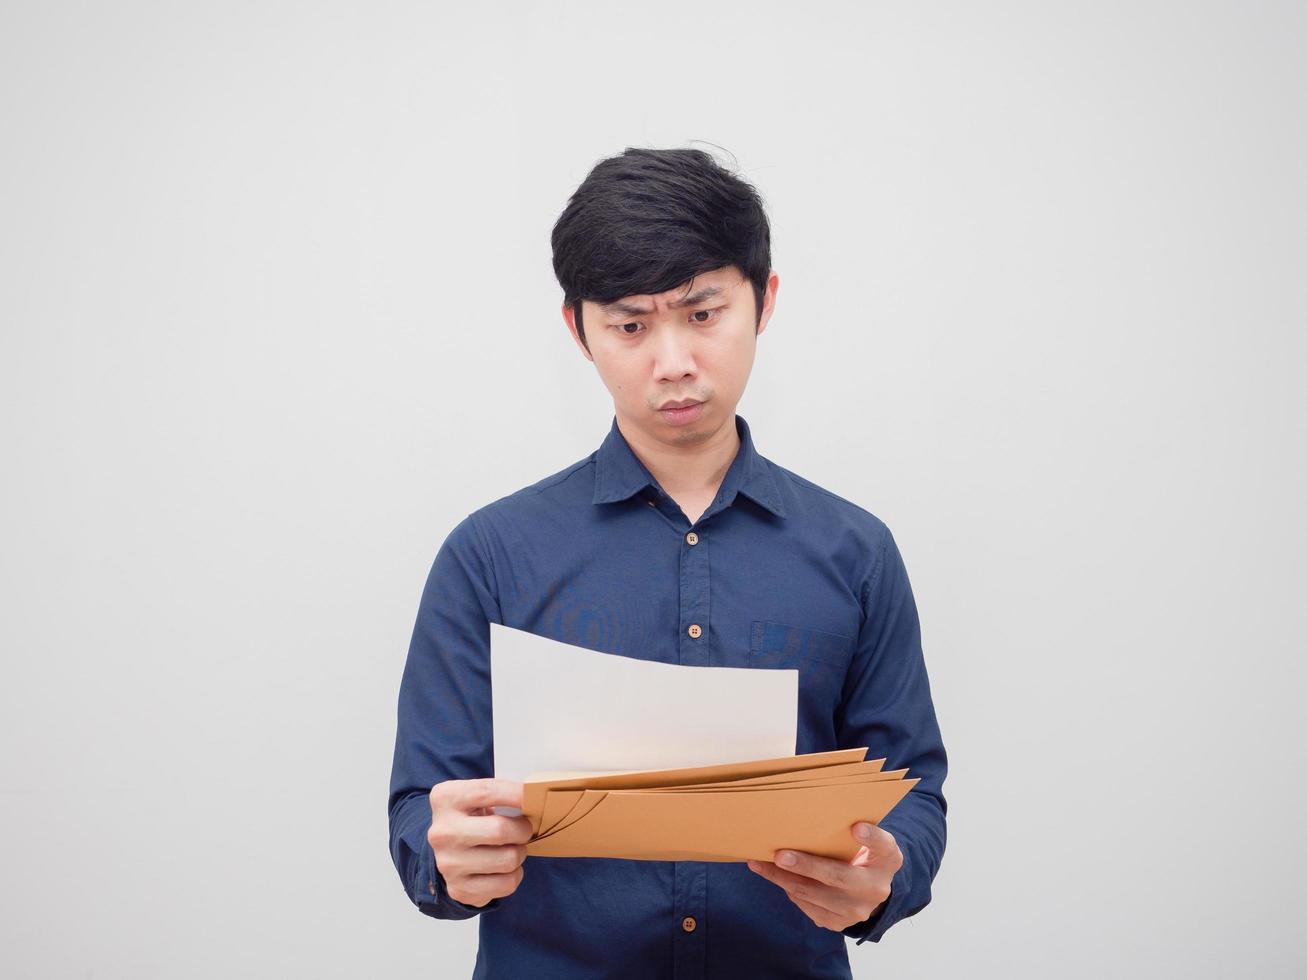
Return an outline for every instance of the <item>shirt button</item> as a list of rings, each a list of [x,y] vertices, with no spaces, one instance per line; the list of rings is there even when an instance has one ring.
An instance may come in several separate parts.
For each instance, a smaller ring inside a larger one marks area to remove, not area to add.
[[[686,540],[688,544],[693,546],[698,543],[699,538],[697,534],[692,531],[686,534]]]
[[[702,629],[699,624],[691,624],[687,631],[689,636],[693,638],[699,638],[702,633]]]
[[[682,921],[682,927],[685,932],[691,932],[695,930],[696,926],[696,920],[690,916],[686,916]]]
[[[434,881],[429,881],[428,886],[429,893],[434,896],[437,891]]]

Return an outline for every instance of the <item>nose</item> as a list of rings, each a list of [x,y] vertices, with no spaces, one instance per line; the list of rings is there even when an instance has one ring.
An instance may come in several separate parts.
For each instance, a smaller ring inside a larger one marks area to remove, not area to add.
[[[693,350],[692,334],[685,330],[673,327],[657,331],[654,338],[654,363],[655,381],[680,381],[687,377],[693,377],[697,370]]]

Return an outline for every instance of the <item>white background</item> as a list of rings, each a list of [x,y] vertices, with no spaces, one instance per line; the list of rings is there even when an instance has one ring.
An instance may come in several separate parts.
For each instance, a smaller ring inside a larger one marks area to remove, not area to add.
[[[759,187],[771,214],[779,300],[741,406],[762,454],[874,512],[894,530],[912,574],[939,720],[950,757],[948,847],[929,909],[849,953],[858,977],[1287,977],[1307,970],[1302,925],[1304,522],[1305,27],[1303,5],[1225,3],[748,4],[5,4],[0,10],[0,640],[0,965],[8,978],[469,976],[477,922],[436,922],[411,907],[388,856],[385,811],[399,679],[423,581],[439,543],[464,514],[589,454],[609,430],[612,400],[566,333],[548,251],[551,224],[592,165],[629,145],[709,148]]]

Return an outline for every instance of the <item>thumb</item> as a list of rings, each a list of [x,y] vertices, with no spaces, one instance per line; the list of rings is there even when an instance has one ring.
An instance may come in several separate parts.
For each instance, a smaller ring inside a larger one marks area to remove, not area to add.
[[[894,837],[889,832],[878,826],[867,821],[859,821],[851,827],[852,834],[870,853],[871,857],[892,855],[897,847]]]

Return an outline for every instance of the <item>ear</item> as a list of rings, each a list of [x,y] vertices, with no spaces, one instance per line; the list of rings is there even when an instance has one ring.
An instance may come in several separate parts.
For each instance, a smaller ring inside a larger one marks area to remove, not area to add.
[[[562,315],[564,320],[567,325],[572,338],[587,360],[594,361],[587,346],[582,340],[578,332],[575,320],[575,313],[571,304],[564,302],[561,308]]]
[[[770,271],[766,287],[763,294],[763,306],[756,330],[756,335],[760,335],[765,329],[775,306],[775,301],[779,283],[779,275],[774,269]]]

